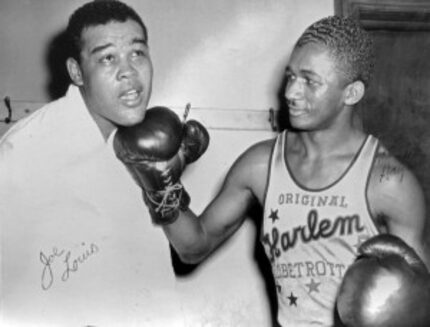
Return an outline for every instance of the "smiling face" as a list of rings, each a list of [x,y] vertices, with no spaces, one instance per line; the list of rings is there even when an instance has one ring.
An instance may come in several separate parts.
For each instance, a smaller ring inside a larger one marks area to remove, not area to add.
[[[290,122],[293,127],[302,130],[312,131],[330,128],[344,112],[345,102],[347,91],[347,84],[345,78],[336,68],[336,63],[327,48],[320,44],[312,42],[296,48],[292,52],[286,72],[287,83],[285,90],[285,97],[288,103]]]
[[[104,25],[93,26],[83,29],[81,37],[81,51],[79,64],[74,58],[69,58],[67,62],[68,71],[74,83],[79,86],[83,97],[88,109],[105,137],[109,135],[117,125],[133,125],[143,120],[151,92],[152,84],[153,69],[146,38],[142,27],[136,22],[130,19],[123,22],[112,21]]]

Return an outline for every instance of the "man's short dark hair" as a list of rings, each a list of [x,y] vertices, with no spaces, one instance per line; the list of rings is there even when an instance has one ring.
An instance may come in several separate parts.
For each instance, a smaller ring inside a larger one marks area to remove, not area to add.
[[[76,10],[70,17],[67,29],[67,32],[70,44],[70,56],[80,62],[80,56],[82,43],[81,42],[82,31],[89,27],[100,25],[104,25],[110,22],[124,22],[129,19],[130,19],[138,23],[142,28],[145,40],[148,41],[148,36],[146,27],[141,18],[133,8],[117,0],[95,0],[85,4]]]
[[[325,45],[336,61],[339,72],[343,73],[349,82],[361,80],[367,87],[371,79],[373,73],[374,59],[374,54],[373,43],[369,33],[365,31],[355,19],[336,16],[329,16],[318,21],[309,26],[297,41],[295,47],[300,47],[308,43],[319,43]]]

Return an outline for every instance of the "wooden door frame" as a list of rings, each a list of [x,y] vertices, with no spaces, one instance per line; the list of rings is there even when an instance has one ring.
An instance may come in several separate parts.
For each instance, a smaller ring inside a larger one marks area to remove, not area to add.
[[[430,31],[430,2],[421,0],[404,0],[400,1],[392,0],[334,0],[335,14],[342,16],[352,16],[359,20],[365,29],[412,30],[421,30]]]

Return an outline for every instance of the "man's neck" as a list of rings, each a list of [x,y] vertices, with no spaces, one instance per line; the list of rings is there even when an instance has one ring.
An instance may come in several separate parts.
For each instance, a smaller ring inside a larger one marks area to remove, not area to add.
[[[289,136],[290,140],[289,144],[294,152],[297,151],[310,158],[314,157],[318,158],[329,157],[332,155],[340,155],[357,151],[366,136],[362,131],[351,126],[340,129],[332,129],[316,131],[304,131],[294,132]]]

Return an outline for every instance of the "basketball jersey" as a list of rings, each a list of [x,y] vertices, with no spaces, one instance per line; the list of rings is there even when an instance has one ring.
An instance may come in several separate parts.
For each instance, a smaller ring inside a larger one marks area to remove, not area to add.
[[[285,159],[286,140],[288,133],[285,131],[277,136],[271,159],[267,191],[265,196],[262,242],[271,264],[276,286],[278,302],[278,320],[281,326],[332,326],[336,294],[347,267],[354,261],[359,245],[368,238],[378,234],[378,230],[371,216],[366,197],[366,191],[371,169],[378,146],[378,140],[369,135],[347,169],[337,181],[326,187],[319,189],[309,189],[298,183],[292,174]]]

